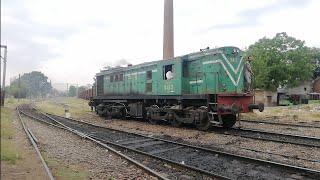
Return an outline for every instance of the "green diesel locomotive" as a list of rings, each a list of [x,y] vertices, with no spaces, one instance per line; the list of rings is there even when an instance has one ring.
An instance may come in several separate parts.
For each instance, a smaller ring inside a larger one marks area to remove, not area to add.
[[[185,55],[169,60],[164,60],[148,62],[132,66],[111,68],[102,71],[96,74],[96,80],[94,88],[94,95],[90,100],[89,105],[94,107],[96,112],[101,116],[107,116],[121,118],[129,117],[146,119],[153,123],[164,120],[169,122],[174,126],[179,126],[184,123],[197,125],[195,126],[202,130],[208,129],[212,123],[226,127],[231,127],[235,124],[239,114],[251,111],[253,109],[258,109],[263,110],[263,105],[255,105],[253,102],[253,94],[245,92],[243,71],[245,62],[243,51],[236,47],[220,47],[222,48],[210,49]]]

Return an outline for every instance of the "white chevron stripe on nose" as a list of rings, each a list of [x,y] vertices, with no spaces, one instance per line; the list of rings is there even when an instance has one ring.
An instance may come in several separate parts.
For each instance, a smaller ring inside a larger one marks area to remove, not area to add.
[[[229,59],[226,58],[225,54],[222,54],[222,56],[228,64],[231,69],[232,69],[235,74],[237,74],[240,69],[241,64],[243,60],[243,58],[242,56],[239,62],[238,66],[235,70],[232,64],[230,63]]]
[[[205,64],[211,64],[220,63],[226,72],[228,76],[232,82],[235,86],[238,86],[240,79],[240,78],[242,74],[242,70],[240,70],[241,69],[242,69],[244,68],[241,65],[242,57],[241,59],[236,72],[235,72],[234,68],[233,70],[235,73],[236,75],[238,71],[239,73],[239,70],[241,71],[240,72],[237,78],[237,80],[234,79],[232,75],[231,75],[229,71],[225,65],[222,60],[218,59],[219,60],[210,61],[206,61],[202,63]],[[229,63],[231,66],[232,67],[233,67],[230,63],[229,61]],[[241,66],[242,67],[242,68],[240,68]],[[227,61],[228,63],[228,60]]]

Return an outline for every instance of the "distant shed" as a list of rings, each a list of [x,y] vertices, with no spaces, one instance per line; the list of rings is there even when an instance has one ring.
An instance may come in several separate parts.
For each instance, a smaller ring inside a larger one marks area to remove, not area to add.
[[[314,84],[310,81],[305,81],[298,84],[300,85],[295,87],[289,88],[278,88],[277,91],[272,92],[272,91],[259,90],[255,90],[255,99],[257,103],[261,102],[265,104],[267,106],[274,106],[278,104],[280,99],[278,98],[282,98],[288,95],[298,95],[302,97],[307,97],[309,93],[309,96],[313,91],[314,87],[312,85]],[[320,89],[320,80],[318,80],[318,83]]]
[[[312,83],[312,93],[309,93],[309,95],[310,99],[315,100],[320,100],[320,77],[317,77]]]
[[[320,93],[320,77],[317,77],[313,82],[313,92],[316,93]]]

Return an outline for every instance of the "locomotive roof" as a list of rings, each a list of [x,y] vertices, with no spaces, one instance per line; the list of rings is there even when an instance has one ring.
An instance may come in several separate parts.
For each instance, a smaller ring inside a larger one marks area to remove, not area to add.
[[[176,57],[170,60],[165,60],[166,61],[173,61],[185,59],[183,60],[192,60],[197,58],[203,56],[211,54],[223,53],[223,50],[226,48],[231,48],[236,49],[241,51],[238,47],[230,46],[223,46],[225,47],[221,47],[213,49],[209,49],[204,51],[200,51]],[[124,67],[115,67],[103,70],[96,74],[96,76],[111,74],[115,72],[121,72],[138,68],[151,66],[155,65],[163,60],[158,60],[154,61],[146,62],[135,65]]]

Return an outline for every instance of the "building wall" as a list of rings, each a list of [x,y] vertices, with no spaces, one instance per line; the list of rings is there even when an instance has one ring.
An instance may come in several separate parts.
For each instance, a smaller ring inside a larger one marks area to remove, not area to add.
[[[277,103],[277,93],[284,93],[289,95],[293,94],[306,95],[312,91],[316,87],[312,87],[312,82],[308,81],[304,82],[302,82],[299,86],[291,88],[279,88],[277,92],[275,91],[276,92],[261,90],[255,90],[255,99],[256,103],[260,103],[260,102],[265,104],[265,106],[275,106]],[[320,78],[316,84],[314,84],[319,91],[320,91]]]
[[[311,92],[312,92],[312,82],[308,81],[304,82],[302,82],[299,86],[287,89],[287,93],[290,94],[307,94]]]
[[[255,102],[258,103],[264,103],[266,107],[267,106],[275,106],[277,101],[277,92],[268,91],[262,90],[255,90]]]
[[[319,77],[315,79],[313,83],[313,92],[320,93],[320,77]]]

